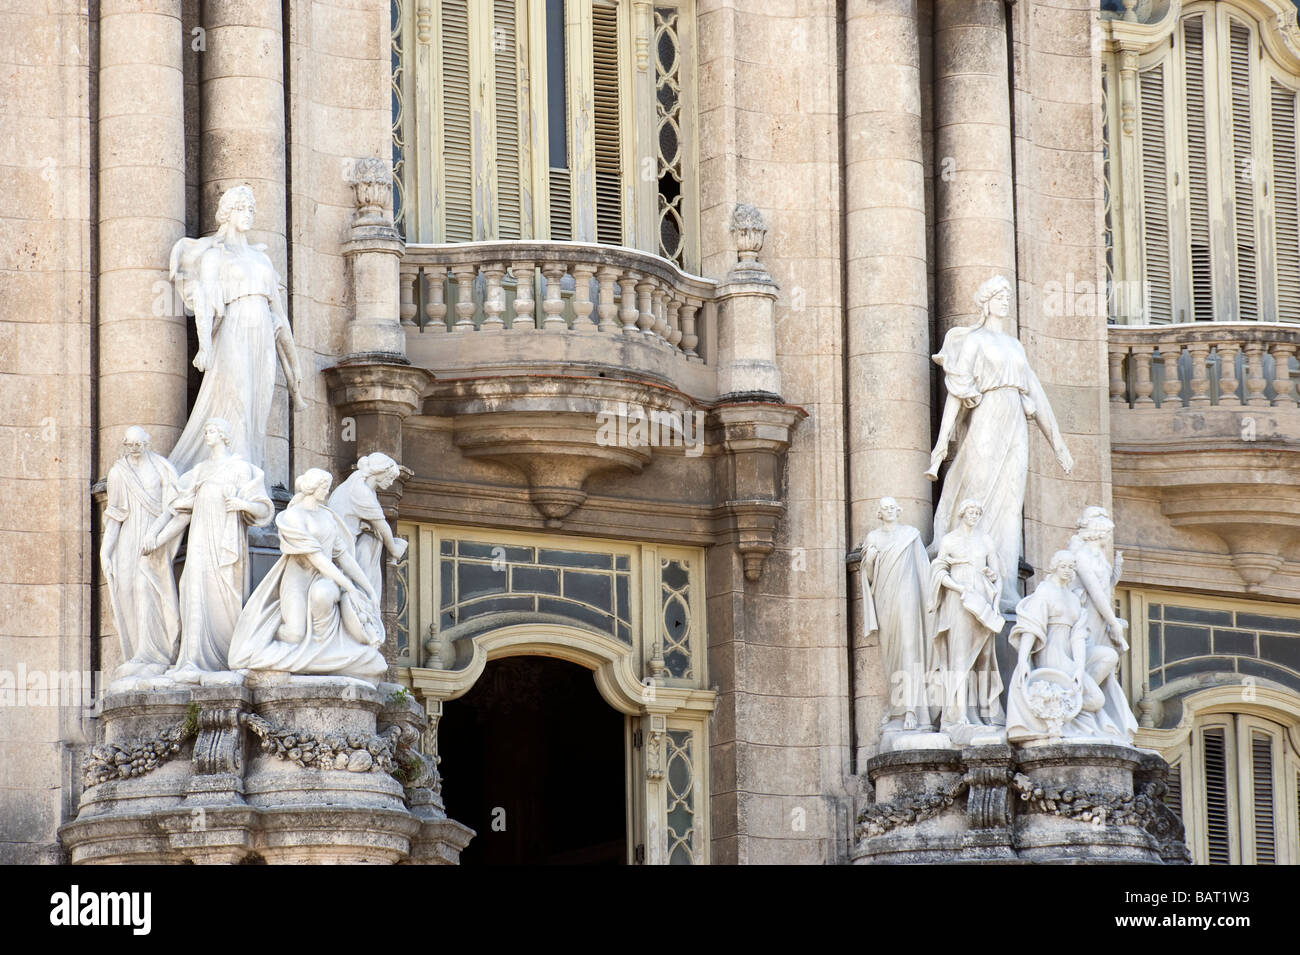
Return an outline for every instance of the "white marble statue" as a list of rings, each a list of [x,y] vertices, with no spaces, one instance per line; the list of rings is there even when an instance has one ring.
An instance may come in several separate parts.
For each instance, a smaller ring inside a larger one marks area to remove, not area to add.
[[[934,360],[943,370],[947,396],[927,478],[936,481],[941,463],[946,459],[951,441],[958,437],[958,451],[945,476],[942,494],[934,515],[934,542],[940,542],[957,521],[957,503],[972,498],[981,504],[984,516],[979,526],[996,542],[1002,575],[1001,610],[1010,612],[1018,602],[1017,583],[1022,534],[1022,514],[1028,467],[1028,420],[1034,420],[1051,443],[1061,468],[1068,474],[1074,465],[1050,405],[1018,339],[1003,331],[1003,323],[1011,313],[1011,284],[1001,276],[995,276],[982,284],[974,297],[983,315],[974,326],[951,328]],[[966,433],[959,437],[955,431],[965,410]]]
[[[928,632],[925,598],[928,585],[929,562],[917,528],[898,523],[901,509],[893,498],[885,497],[880,502],[877,514],[883,525],[870,532],[862,546],[861,574],[865,630],[868,637],[878,634],[885,674],[890,688],[889,703],[884,722],[907,731],[931,728],[931,719],[926,694]]]
[[[1008,742],[1058,741],[1065,737],[1092,737],[1091,724],[1084,712],[1088,640],[1086,616],[1081,602],[1071,586],[1076,574],[1076,560],[1069,551],[1058,551],[1051,560],[1049,575],[1017,605],[1016,621],[1008,639],[1019,656],[1008,687],[1007,732]]]
[[[928,608],[935,615],[930,659],[931,683],[941,691],[940,730],[961,746],[976,738],[1000,732],[1002,711],[999,698],[1002,686],[996,658],[996,639],[1005,622],[996,608],[1003,574],[997,545],[981,527],[982,509],[976,500],[963,501],[955,514],[961,523],[942,538],[931,567]]]
[[[1121,576],[1123,560],[1122,552],[1116,552],[1113,566],[1107,554],[1113,547],[1114,525],[1104,508],[1091,505],[1078,520],[1076,533],[1067,546],[1076,563],[1076,572],[1072,588],[1083,605],[1088,639],[1086,708],[1096,723],[1095,730],[1099,736],[1131,745],[1138,725],[1119,680],[1120,656],[1130,648],[1123,633],[1127,624],[1114,612],[1114,590]]]
[[[209,455],[180,477],[178,491],[170,506],[170,519],[145,542],[144,553],[151,554],[175,539],[188,526],[186,553],[179,589],[181,640],[176,664],[165,675],[180,682],[201,682],[206,674],[228,671],[227,653],[246,595],[247,526],[268,524],[274,511],[266,490],[264,473],[231,451],[231,426],[220,418],[207,420],[203,432]]]
[[[375,491],[387,489],[400,475],[399,465],[387,454],[373,453],[362,457],[357,462],[356,471],[338,486],[329,497],[328,507],[344,521],[354,542],[356,562],[365,573],[376,596],[382,595],[382,557],[385,550],[397,561],[407,550],[407,541],[394,537]]]
[[[326,504],[332,479],[328,472],[312,468],[297,478],[294,498],[276,519],[282,555],[251,596],[236,629],[229,654],[232,668],[306,675],[346,676],[374,683],[382,679],[388,667],[381,651],[385,636],[376,593],[353,555],[354,541],[346,524]]]
[[[247,186],[237,186],[223,193],[215,216],[219,226],[215,235],[196,239],[182,238],[171,248],[170,275],[185,305],[193,312],[200,346],[193,365],[205,374],[189,420],[169,458],[178,471],[185,472],[206,456],[203,431],[208,420],[217,416],[229,422],[232,429],[231,451],[259,468],[263,465],[266,434],[274,390],[278,354],[294,409],[302,408],[301,373],[294,343],[280,296],[280,279],[262,245],[249,245],[245,235],[252,226],[255,209],[253,193]]]
[[[149,434],[139,426],[130,426],[125,433],[123,456],[111,466],[107,479],[107,497],[100,560],[107,586],[112,614],[121,643],[122,663],[114,676],[158,676],[171,665],[179,634],[178,604],[172,564],[180,540],[173,540],[145,555],[144,546],[154,524],[165,515],[177,491],[178,475],[167,459],[151,450]]]

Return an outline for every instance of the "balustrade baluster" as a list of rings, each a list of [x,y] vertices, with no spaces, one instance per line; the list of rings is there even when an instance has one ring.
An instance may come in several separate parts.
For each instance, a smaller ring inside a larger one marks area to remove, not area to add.
[[[652,296],[657,284],[648,276],[636,285],[638,310],[637,326],[644,335],[648,337],[654,335],[653,325],[655,321],[652,309]]]
[[[564,304],[562,296],[562,282],[567,270],[566,265],[559,263],[551,262],[543,264],[542,273],[546,281],[543,309],[545,316],[543,328],[549,331],[563,330],[568,327],[563,316]]]
[[[1247,358],[1245,390],[1245,404],[1253,406],[1268,405],[1268,400],[1265,394],[1269,382],[1264,378],[1263,367],[1263,357],[1266,345],[1262,342],[1249,342],[1243,347]]]
[[[1194,342],[1187,345],[1190,359],[1190,393],[1189,406],[1203,406],[1209,403],[1209,389],[1210,383],[1207,376],[1207,363],[1210,350],[1210,344],[1202,342]]]
[[[480,328],[485,331],[504,331],[505,291],[502,283],[506,270],[504,263],[492,263],[482,268],[485,279],[485,291],[483,309],[485,317]]]
[[[668,326],[667,333],[667,340],[669,345],[676,349],[683,336],[683,332],[679,324],[679,313],[682,303],[675,296],[666,301],[666,317]]]
[[[1164,379],[1162,385],[1162,393],[1161,406],[1181,407],[1181,394],[1182,382],[1180,381],[1178,365],[1181,352],[1180,346],[1176,343],[1165,343],[1160,345],[1160,359],[1163,369]]]
[[[448,332],[446,321],[448,311],[445,297],[446,267],[436,267],[431,269],[424,269],[421,274],[425,282],[425,305],[426,331],[439,334]]]
[[[681,306],[680,317],[682,329],[681,347],[688,360],[697,361],[701,360],[696,350],[699,339],[696,329],[696,314],[700,306],[699,300],[687,299]]]
[[[668,334],[668,324],[666,316],[666,308],[667,294],[662,285],[657,285],[652,294],[652,312],[654,319],[652,330],[657,339],[666,342]]]
[[[1274,369],[1273,384],[1275,396],[1272,402],[1274,406],[1295,407],[1297,403],[1296,393],[1290,370],[1290,362],[1297,350],[1297,345],[1285,342],[1274,342],[1271,351],[1274,361]]]
[[[1237,388],[1236,356],[1240,348],[1234,341],[1219,342],[1216,347],[1220,360],[1219,393],[1218,404],[1237,404],[1238,400],[1236,396]]]
[[[518,262],[511,267],[511,271],[516,281],[515,299],[513,305],[515,315],[512,325],[512,330],[527,330],[530,326],[535,327],[534,273],[535,269],[532,262]]]
[[[1154,346],[1150,345],[1133,346],[1131,358],[1135,381],[1134,389],[1135,393],[1134,407],[1148,407],[1154,405],[1152,395],[1154,390],[1151,367]]]
[[[415,285],[420,273],[418,269],[404,269],[399,272],[400,292],[400,320],[402,326],[414,326],[417,309],[415,298]]]
[[[1127,385],[1123,372],[1123,361],[1128,352],[1128,346],[1118,346],[1112,343],[1108,346],[1109,380],[1109,396],[1112,403],[1128,404]]]
[[[619,328],[617,321],[618,309],[614,301],[615,288],[619,273],[616,268],[609,266],[602,266],[596,272],[598,284],[598,302],[596,310],[599,320],[598,328],[602,332],[611,333]]]
[[[590,295],[592,278],[595,273],[593,268],[589,265],[575,264],[572,269],[575,285],[575,290],[572,304],[575,318],[574,328],[586,331],[588,324],[592,322],[591,315],[594,305]]]
[[[456,280],[456,295],[457,299],[455,308],[457,319],[453,331],[457,333],[471,332],[475,330],[474,315],[476,311],[476,304],[474,300],[474,283],[478,267],[471,265],[456,265],[451,268]]]
[[[623,325],[622,332],[627,335],[633,335],[639,332],[637,325],[639,314],[636,302],[636,289],[641,277],[636,272],[628,272],[619,281],[621,290],[618,316]]]

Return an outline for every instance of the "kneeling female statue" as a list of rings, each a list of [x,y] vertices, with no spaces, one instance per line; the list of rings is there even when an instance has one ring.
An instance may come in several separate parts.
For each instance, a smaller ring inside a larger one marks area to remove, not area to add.
[[[354,557],[352,536],[344,523],[326,504],[332,479],[328,472],[313,468],[297,478],[295,496],[276,520],[282,556],[256,589],[245,606],[232,639],[229,657],[231,668],[352,677],[374,683],[384,678],[388,666],[380,650],[385,639],[375,591]]]

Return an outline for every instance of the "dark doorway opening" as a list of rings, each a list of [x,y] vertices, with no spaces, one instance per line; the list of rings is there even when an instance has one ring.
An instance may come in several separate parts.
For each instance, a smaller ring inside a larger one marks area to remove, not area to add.
[[[528,656],[489,661],[481,677],[464,697],[446,703],[438,731],[447,814],[478,833],[461,855],[463,865],[540,864],[622,864],[627,861],[624,718],[601,698],[589,670],[561,660]]]

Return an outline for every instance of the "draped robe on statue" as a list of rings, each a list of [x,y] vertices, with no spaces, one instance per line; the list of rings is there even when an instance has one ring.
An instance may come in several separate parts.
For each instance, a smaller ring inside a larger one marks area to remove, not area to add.
[[[351,475],[331,493],[328,506],[344,523],[354,544],[356,561],[366,575],[377,595],[382,594],[382,558],[384,546],[380,538],[373,530],[373,524],[387,520],[375,491],[368,485],[363,474],[359,470]]]
[[[1072,678],[1077,668],[1072,640],[1084,635],[1085,619],[1080,601],[1070,589],[1061,587],[1049,578],[1018,604],[1016,622],[1009,636],[1010,645],[1018,652],[1023,641],[1031,641],[1029,667],[1017,666],[1012,675],[1008,691],[1007,716],[1007,735],[1010,742],[1061,737],[1088,737],[1094,734],[1093,721],[1087,712],[1079,711],[1062,725],[1060,733],[1053,733],[1047,722],[1034,709],[1029,699],[1031,676],[1041,668]],[[1073,691],[1079,698],[1087,693],[1089,678],[1084,672]]]
[[[250,597],[232,641],[230,659],[232,668],[289,672],[295,674],[340,675],[377,683],[387,673],[387,664],[381,652],[385,634],[378,609],[360,590],[354,595],[341,592],[339,586],[313,566],[307,555],[319,554],[332,563],[353,549],[352,537],[342,520],[325,505],[312,508],[291,505],[276,518],[282,555]]]
[[[954,531],[941,540],[938,553],[931,567],[929,591],[931,605],[936,604],[930,660],[931,682],[944,692],[939,717],[942,730],[963,723],[995,725],[1001,722],[1002,711],[999,697],[1003,687],[996,659],[996,638],[1004,622],[997,612],[998,590],[985,574],[988,547],[993,543],[977,530],[969,535]],[[962,595],[942,585],[945,573],[965,591]]]
[[[246,591],[247,524],[262,525],[269,522],[274,510],[266,491],[264,472],[238,457],[203,460],[181,477],[179,493],[171,505],[174,512],[190,514],[185,563],[179,586],[182,638],[176,668],[190,664],[204,672],[227,671],[227,654]],[[254,504],[253,513],[226,511],[226,499],[229,494]]]
[[[277,359],[275,329],[284,320],[272,310],[270,302],[279,295],[278,276],[261,246],[248,246],[236,252],[211,237],[181,240],[172,252],[172,271],[180,277],[179,287],[185,303],[197,314],[213,314],[211,354],[186,427],[169,458],[182,473],[207,456],[203,432],[208,420],[216,416],[231,424],[231,451],[259,468],[263,465],[266,435],[276,379]]]
[[[152,466],[158,478],[157,492],[146,484],[136,467],[125,456],[113,464],[107,479],[106,520],[121,524],[106,575],[113,619],[122,643],[124,664],[168,667],[171,663],[179,634],[179,609],[171,567],[180,543],[179,536],[147,556],[142,556],[143,545],[153,524],[164,514],[177,493],[178,475],[167,459],[148,450],[141,455],[143,468]]]
[[[923,727],[930,719],[926,693],[926,660],[928,633],[925,606],[929,563],[918,530],[906,525],[896,525],[893,531],[881,527],[868,534],[866,546],[876,551],[871,578],[861,573],[866,636],[878,632],[885,677],[889,687],[888,719],[903,717],[911,709]]]
[[[1077,537],[1071,540],[1069,550],[1075,557],[1078,570],[1072,589],[1082,603],[1088,636],[1088,649],[1090,662],[1100,653],[1108,651],[1123,656],[1114,643],[1103,616],[1082,585],[1079,574],[1088,573],[1096,580],[1107,584],[1106,593],[1112,594],[1114,585],[1113,566],[1102,553],[1087,546]],[[1111,737],[1130,745],[1139,726],[1118,678],[1118,668],[1096,686],[1103,703],[1092,715],[1098,735]]]
[[[959,438],[958,449],[945,476],[941,498],[934,511],[934,542],[938,542],[958,523],[954,510],[967,498],[977,500],[983,511],[978,527],[994,539],[1002,566],[1001,610],[1013,610],[1018,600],[1017,584],[1022,534],[1022,514],[1028,467],[1028,420],[1034,417],[1043,392],[1019,340],[983,327],[958,327],[950,330],[934,360],[943,370],[946,389],[968,410],[965,434]]]

